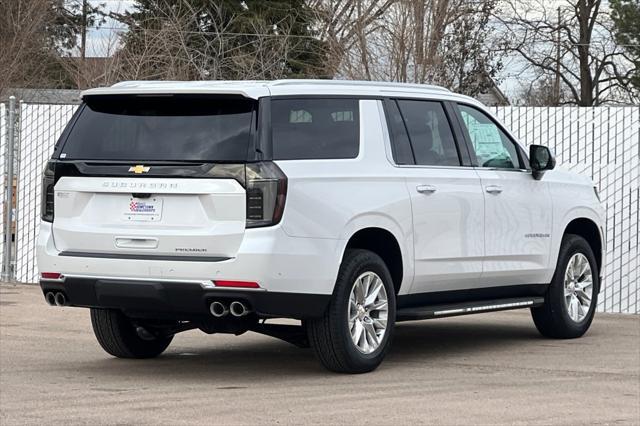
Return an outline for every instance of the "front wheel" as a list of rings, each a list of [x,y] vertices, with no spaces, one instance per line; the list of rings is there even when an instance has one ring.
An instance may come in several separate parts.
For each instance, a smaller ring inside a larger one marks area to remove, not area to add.
[[[542,306],[531,309],[533,320],[539,332],[546,337],[559,338],[574,338],[582,336],[588,329],[594,317],[600,285],[597,263],[591,248],[585,239],[576,235],[568,234],[563,237],[555,274],[545,296],[545,300]]]
[[[91,308],[91,320],[95,336],[103,349],[108,353],[116,357],[123,358],[151,358],[156,357],[162,353],[168,347],[174,336],[162,337],[155,337],[148,333],[144,337],[140,335],[136,329],[135,324],[119,310],[105,309],[99,309]]]
[[[384,261],[376,254],[367,250],[351,249],[346,252],[340,268],[333,296],[328,308],[323,317],[306,321],[306,325],[309,341],[317,357],[326,368],[335,372],[350,373],[362,373],[374,370],[382,361],[391,344],[395,322],[395,293],[390,274]]]

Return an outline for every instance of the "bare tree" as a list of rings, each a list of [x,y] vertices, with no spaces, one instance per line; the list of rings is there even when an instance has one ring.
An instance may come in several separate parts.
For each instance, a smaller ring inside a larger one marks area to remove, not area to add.
[[[358,74],[371,77],[371,73],[368,69],[370,61],[366,47],[368,39],[379,28],[381,19],[398,0],[308,0],[309,7],[315,11],[319,29],[318,37],[327,43],[327,53],[326,74],[330,76],[334,76],[345,70],[347,75],[356,73],[354,66],[358,68]],[[359,59],[359,65],[346,59],[354,53],[355,48]]]
[[[387,1],[365,0],[316,0],[314,7],[318,10],[322,36],[329,41],[331,61],[329,65],[334,75],[357,79],[374,80],[390,80],[408,82],[440,84],[473,95],[493,84],[492,79],[501,66],[499,59],[500,49],[492,45],[491,26],[487,24],[496,7],[497,0],[403,0]]]
[[[73,83],[82,77],[78,67],[74,67],[71,74],[70,60],[78,46],[78,36],[85,31],[86,27],[101,23],[97,13],[101,7],[78,0],[0,0],[0,91],[4,91],[10,86],[17,88],[63,88],[76,87]]]
[[[543,74],[521,85],[515,96],[515,104],[525,106],[547,106],[557,104],[559,98],[561,104],[571,97],[563,86],[560,86],[560,94],[556,93],[554,77],[547,74]]]
[[[57,85],[59,80],[63,78],[52,69],[55,65],[54,55],[50,40],[51,34],[46,31],[47,26],[55,22],[55,15],[47,0],[35,0],[21,1],[1,0],[0,5],[0,96],[8,87],[44,87]]]
[[[616,45],[611,32],[612,28],[608,13],[602,0],[565,0],[560,7],[551,9],[548,2],[543,0],[533,0],[525,1],[508,0],[508,16],[501,19],[505,30],[511,33],[511,39],[516,41],[508,49],[519,54],[532,70],[542,77],[555,79],[555,104],[571,103],[583,106],[596,105],[621,99],[628,99],[631,94],[628,83],[634,69],[633,65],[622,48]],[[561,85],[571,94],[565,101],[558,97]]]

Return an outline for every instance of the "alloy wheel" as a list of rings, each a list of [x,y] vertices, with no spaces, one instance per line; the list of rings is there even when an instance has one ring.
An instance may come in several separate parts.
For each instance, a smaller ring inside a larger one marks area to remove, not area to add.
[[[355,347],[364,354],[369,354],[375,351],[380,345],[385,335],[387,329],[388,309],[388,295],[382,280],[376,273],[369,271],[360,275],[355,281],[351,290],[348,308],[348,318],[350,334]]]
[[[565,305],[570,318],[576,322],[580,322],[584,320],[588,314],[592,302],[593,280],[591,267],[588,260],[584,254],[580,253],[576,253],[570,259],[567,265],[564,277],[564,293]]]

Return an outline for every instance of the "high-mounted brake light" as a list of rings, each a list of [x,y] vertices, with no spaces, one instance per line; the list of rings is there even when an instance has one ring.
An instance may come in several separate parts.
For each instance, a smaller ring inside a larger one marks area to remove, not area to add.
[[[214,284],[218,287],[222,287],[245,288],[260,288],[259,284],[255,282],[245,281],[220,280],[213,280]]]

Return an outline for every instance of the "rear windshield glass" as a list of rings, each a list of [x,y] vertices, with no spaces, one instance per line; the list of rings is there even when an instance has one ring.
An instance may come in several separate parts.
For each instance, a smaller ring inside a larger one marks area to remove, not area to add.
[[[246,161],[250,139],[252,116],[256,102],[242,98],[178,96],[99,96],[89,97],[60,152],[60,159],[118,160],[199,161]]]
[[[359,150],[359,112],[357,99],[338,98],[334,99],[319,99],[281,99],[272,101],[272,127],[273,157],[277,160],[302,159],[330,159],[353,158],[357,157]]]

